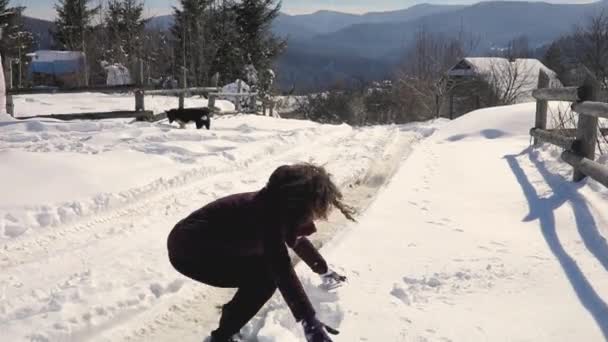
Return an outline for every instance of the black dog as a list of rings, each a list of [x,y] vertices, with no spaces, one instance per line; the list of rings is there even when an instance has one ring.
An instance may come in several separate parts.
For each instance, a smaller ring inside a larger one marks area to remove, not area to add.
[[[192,108],[172,109],[166,112],[167,117],[170,123],[176,121],[179,123],[181,128],[185,128],[185,125],[190,122],[195,122],[197,129],[201,129],[204,125],[208,130],[210,129],[211,115],[211,110],[205,106],[201,108]]]

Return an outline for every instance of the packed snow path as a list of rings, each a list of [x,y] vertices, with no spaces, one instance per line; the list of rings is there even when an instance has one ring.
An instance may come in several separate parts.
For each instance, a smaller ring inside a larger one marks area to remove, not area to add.
[[[334,341],[604,341],[608,340],[608,223],[608,191],[592,180],[579,185],[570,182],[571,168],[559,160],[557,150],[545,147],[535,151],[529,148],[528,131],[533,122],[534,103],[478,111],[445,125],[434,135],[417,146],[385,189],[357,224],[351,226],[324,248],[324,255],[349,277],[349,284],[330,294],[318,289],[319,279],[301,264],[297,270],[304,276],[308,292],[312,294],[321,319],[343,332]],[[289,342],[302,341],[301,327],[293,322],[280,298],[276,298],[251,328],[259,341]]]

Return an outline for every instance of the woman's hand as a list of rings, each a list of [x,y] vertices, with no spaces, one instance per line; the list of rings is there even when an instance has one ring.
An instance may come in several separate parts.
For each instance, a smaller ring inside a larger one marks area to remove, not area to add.
[[[327,333],[328,332],[331,334],[336,335],[340,332],[326,325],[315,318],[313,318],[302,322],[303,326],[305,335],[307,342],[333,342]]]
[[[330,269],[324,274],[319,275],[321,276],[322,282],[321,287],[328,290],[334,289],[341,286],[347,279],[346,276],[341,275],[334,271]]]

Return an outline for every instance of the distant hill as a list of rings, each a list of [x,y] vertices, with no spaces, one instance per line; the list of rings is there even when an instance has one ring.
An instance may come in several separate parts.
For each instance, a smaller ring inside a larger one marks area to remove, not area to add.
[[[297,15],[290,15],[282,12],[273,24],[272,29],[274,33],[282,37],[303,38],[310,38],[319,34],[325,34],[334,32],[352,25],[363,23],[370,23],[399,22],[413,20],[427,15],[452,11],[464,8],[464,6],[450,5],[439,5],[421,4],[402,10],[382,12],[372,12],[360,15],[323,10],[311,14]],[[167,30],[172,26],[174,19],[172,15],[164,15],[150,18],[147,27],[151,28]]]
[[[146,23],[146,28],[151,29],[159,29],[164,31],[168,31],[174,23],[174,19],[173,15],[163,15],[161,16],[157,16],[149,18],[147,24]]]
[[[482,54],[492,47],[504,47],[510,39],[523,35],[527,36],[532,48],[540,47],[571,31],[573,27],[584,23],[588,17],[608,8],[608,0],[585,4],[552,4],[541,2],[507,1],[490,1],[468,6],[422,4],[398,11],[376,12],[359,15],[329,11],[321,11],[304,15],[290,15],[282,13],[272,25],[273,33],[288,38],[287,51],[277,60],[278,82],[281,87],[290,88],[294,83],[298,89],[307,89],[316,86],[327,86],[338,80],[363,80],[385,76],[390,73],[392,66],[401,61],[407,48],[411,46],[416,32],[423,28],[431,32],[440,32],[449,35],[464,30],[479,35],[480,41],[477,53]],[[53,22],[26,17],[26,25],[38,36],[39,48],[48,48],[53,44],[48,32]],[[152,17],[147,24],[148,28],[168,30],[173,23],[173,15]]]
[[[464,8],[464,6],[448,5],[440,5],[420,4],[406,9],[394,11],[380,12],[372,12],[360,15],[344,13],[326,10],[304,15],[290,15],[283,13],[276,19],[273,28],[274,33],[280,36],[288,36],[292,38],[311,38],[316,35],[331,33],[357,24],[368,23],[402,22],[416,19],[425,16],[438,13],[448,12]]]
[[[538,46],[545,44],[572,30],[573,26],[584,22],[586,18],[608,7],[608,2],[604,1],[588,4],[551,4],[540,2],[498,1],[496,2],[483,2],[454,11],[433,14],[405,22],[373,23],[356,24],[335,32],[315,37],[297,43],[315,50],[328,49],[363,57],[381,59],[395,53],[396,48],[402,50],[412,42],[415,34],[423,27],[429,31],[453,34],[463,29],[479,35],[481,39],[480,51],[483,51],[491,46],[504,46],[509,40],[521,35],[527,35],[531,44]]]

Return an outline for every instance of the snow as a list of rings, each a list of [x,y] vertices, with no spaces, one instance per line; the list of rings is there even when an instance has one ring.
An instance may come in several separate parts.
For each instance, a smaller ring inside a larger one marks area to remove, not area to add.
[[[244,94],[250,92],[250,86],[245,82],[239,79],[222,87],[221,93],[234,94]],[[223,100],[228,101],[233,104],[235,104],[240,100],[242,105],[247,106],[249,99],[243,97],[224,95],[218,97],[218,98]]]
[[[123,65],[119,63],[110,64],[104,60],[101,64],[107,74],[106,81],[106,85],[110,86],[127,85],[132,82],[129,70]]]
[[[46,50],[38,50],[31,54],[30,54],[33,58],[34,61],[39,62],[44,62],[67,61],[74,61],[79,60],[83,58],[83,53],[79,51],[68,51]]]
[[[517,69],[531,73],[533,79],[537,81],[540,70],[542,70],[549,75],[551,79],[557,79],[557,76],[555,72],[547,67],[537,59],[527,58],[518,58],[511,62],[507,58],[493,57],[468,57],[464,59],[474,70],[478,74],[489,74],[495,72],[495,69],[505,68],[511,63],[515,63]]]
[[[608,337],[608,301],[607,189],[594,182],[570,183],[571,168],[557,158],[559,151],[549,147],[530,150],[528,131],[533,126],[535,103],[478,110],[456,120],[361,128],[245,115],[217,117],[211,131],[177,128],[166,123],[140,123],[118,120],[60,122],[52,120],[11,121],[0,118],[0,189],[0,327],[3,341],[202,341],[220,318],[216,306],[228,301],[234,291],[200,285],[178,274],[168,263],[165,244],[167,233],[178,220],[205,203],[227,194],[260,188],[277,165],[305,160],[327,165],[348,199],[363,211],[357,223],[348,223],[336,213],[320,226],[314,243],[324,243],[323,251],[333,268],[349,277],[346,285],[330,292],[319,289],[320,279],[300,263],[297,269],[322,321],[342,331],[333,341],[605,341]],[[303,342],[301,327],[292,318],[278,293],[243,331],[253,341]],[[25,112],[37,112],[42,100],[56,108],[76,110],[80,102],[38,97],[21,105]],[[89,100],[104,109],[112,105],[110,98],[93,94]]]
[[[322,320],[343,331],[334,341],[603,341],[608,338],[608,280],[605,276],[608,266],[607,189],[569,182],[572,170],[556,158],[558,152],[545,146],[538,151],[530,150],[527,132],[533,123],[534,103],[485,109],[467,115],[444,126],[434,135],[417,146],[360,221],[335,238],[322,250],[327,258],[349,277],[349,283],[331,295],[321,293],[314,300]],[[288,310],[276,297],[258,336],[259,340],[282,341],[302,341],[301,329],[290,322],[285,323],[275,318],[287,316]],[[297,271],[303,275],[309,292],[317,294],[318,277],[300,265]],[[291,331],[277,338],[278,325]]]

